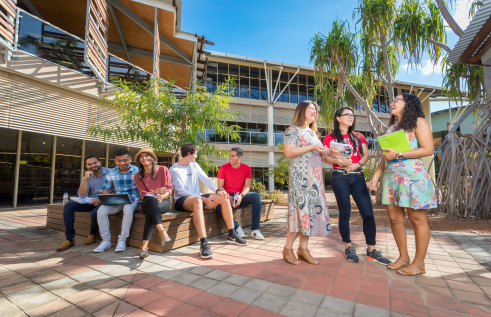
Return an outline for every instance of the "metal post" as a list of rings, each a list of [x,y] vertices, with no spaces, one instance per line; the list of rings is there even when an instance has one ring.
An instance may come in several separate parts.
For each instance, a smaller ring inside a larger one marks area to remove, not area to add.
[[[22,130],[18,130],[16,156],[15,166],[14,179],[13,200],[13,207],[15,208],[17,207],[18,197],[19,178],[20,166],[21,149],[22,143]]]
[[[106,152],[105,150],[106,155],[105,153],[106,158],[105,163],[105,167],[108,168],[109,166],[109,145],[110,144],[106,143]]]
[[[54,188],[56,160],[56,153],[57,141],[57,137],[55,134],[53,137],[52,159],[51,170],[50,190],[49,203],[52,204],[53,204],[54,198]]]
[[[269,182],[268,191],[270,192],[274,192],[274,177],[273,179],[270,175],[268,178]],[[273,165],[274,167],[274,152],[269,152],[269,162],[268,166]]]
[[[280,67],[279,76],[278,74],[277,82],[275,86],[275,88],[273,92],[272,98],[274,98],[274,96],[278,87],[280,81],[280,77],[282,72],[283,67]]]
[[[81,165],[80,176],[80,180],[81,182],[84,175],[85,159],[84,161],[85,155],[85,140],[86,139],[82,140],[81,158]]]
[[[274,146],[274,109],[272,105],[268,106],[268,146]]]

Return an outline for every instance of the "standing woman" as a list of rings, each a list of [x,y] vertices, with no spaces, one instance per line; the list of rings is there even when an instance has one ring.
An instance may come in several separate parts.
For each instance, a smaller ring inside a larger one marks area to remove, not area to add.
[[[420,158],[434,154],[434,147],[431,129],[425,118],[420,100],[414,94],[401,94],[395,98],[390,107],[391,113],[390,127],[385,134],[389,134],[403,129],[412,150],[404,152],[397,152],[392,149],[382,149],[388,153],[382,154],[382,161],[370,182],[370,188],[375,191],[378,180],[382,174],[381,186],[382,190],[382,203],[386,205],[391,225],[391,229],[399,250],[400,256],[395,262],[388,265],[388,269],[395,270],[401,275],[412,275],[425,274],[425,267],[424,262],[430,239],[430,230],[427,222],[426,213],[428,209],[437,207],[436,197],[431,179]],[[407,246],[407,237],[404,223],[405,219],[405,208],[408,213],[408,217],[413,226],[416,243],[416,253],[412,263],[410,261]]]
[[[149,256],[148,249],[148,244],[152,234],[154,225],[157,229],[161,240],[161,245],[171,241],[163,227],[161,215],[169,211],[171,203],[170,196],[173,188],[171,183],[171,179],[169,171],[166,166],[159,166],[157,158],[151,148],[143,148],[135,155],[135,161],[139,169],[139,173],[134,176],[135,181],[143,201],[141,205],[141,209],[145,215],[145,221],[142,246],[140,252],[140,258],[145,258]]]
[[[329,149],[323,146],[320,140],[316,125],[318,105],[308,99],[298,104],[295,111],[292,126],[287,129],[284,140],[284,155],[290,159],[289,194],[289,213],[287,221],[287,240],[283,252],[283,259],[290,264],[300,264],[299,258],[310,264],[319,264],[312,256],[308,249],[308,241],[310,236],[326,236],[331,233],[331,228],[325,196],[321,155],[329,155]],[[294,241],[300,235],[299,247],[297,251],[298,259],[292,250]]]
[[[344,156],[340,158],[324,157],[324,162],[328,163],[333,165],[332,182],[333,189],[339,209],[340,214],[339,221],[339,230],[343,241],[345,245],[345,251],[344,255],[347,260],[353,262],[359,262],[359,259],[351,243],[349,223],[351,208],[350,193],[358,207],[361,216],[363,220],[363,230],[367,246],[367,250],[366,259],[386,266],[390,261],[382,256],[381,252],[375,249],[376,239],[376,226],[374,218],[370,194],[367,187],[362,167],[368,160],[370,155],[367,146],[367,142],[363,135],[354,131],[356,120],[353,109],[346,107],[336,110],[334,117],[334,128],[333,132],[325,137],[323,144],[330,148],[330,142],[345,143],[352,146],[352,154],[351,159]]]

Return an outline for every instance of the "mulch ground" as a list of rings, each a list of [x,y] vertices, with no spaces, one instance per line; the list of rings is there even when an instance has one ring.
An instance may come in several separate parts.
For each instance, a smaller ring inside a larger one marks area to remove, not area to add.
[[[437,231],[465,232],[470,233],[491,234],[491,221],[487,220],[477,219],[468,220],[464,219],[458,219],[441,214],[428,214],[428,222],[430,230]],[[390,227],[390,223],[385,206],[381,205],[373,205],[375,221],[378,227]],[[350,219],[350,225],[363,225],[362,219],[357,209],[356,205],[352,205],[352,211]],[[338,224],[339,220],[339,215],[330,215],[331,224]],[[406,229],[413,229],[412,225],[406,215],[405,225]],[[337,205],[328,205],[328,211],[338,211]],[[287,201],[284,200],[279,202],[275,205],[288,206]]]

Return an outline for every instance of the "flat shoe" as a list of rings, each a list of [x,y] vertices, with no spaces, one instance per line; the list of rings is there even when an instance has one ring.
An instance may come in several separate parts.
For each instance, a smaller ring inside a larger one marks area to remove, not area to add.
[[[426,273],[425,270],[425,266],[423,265],[422,267],[413,262],[414,263],[410,263],[413,264],[419,268],[420,268],[421,271],[418,273],[414,273],[410,271],[407,267],[400,270],[401,271],[405,272],[407,274],[402,274],[397,271],[396,273],[403,276],[412,276],[424,274]]]
[[[395,263],[396,262],[387,264],[387,267],[389,270],[394,270],[396,271],[408,266],[410,263],[410,261],[409,260],[402,257],[397,258],[399,259],[403,259],[401,260],[405,261],[405,264],[400,265],[400,266]],[[393,266],[395,268],[393,269],[389,268],[389,266]]]

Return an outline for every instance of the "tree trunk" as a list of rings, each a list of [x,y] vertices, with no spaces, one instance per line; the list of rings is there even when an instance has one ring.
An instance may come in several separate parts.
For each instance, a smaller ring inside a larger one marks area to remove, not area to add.
[[[389,99],[389,103],[392,103],[394,99],[394,94],[392,76],[390,70],[390,66],[388,54],[387,49],[387,43],[385,37],[385,36],[381,31],[380,33],[380,39],[383,56],[386,73],[387,88],[388,92]]]
[[[457,23],[452,16],[448,10],[443,0],[436,0],[438,6],[443,16],[447,23],[451,28],[454,32],[456,34],[461,38],[464,32]]]
[[[489,108],[490,106],[491,108],[491,66],[483,66],[484,84],[484,88],[486,92],[486,100]]]

